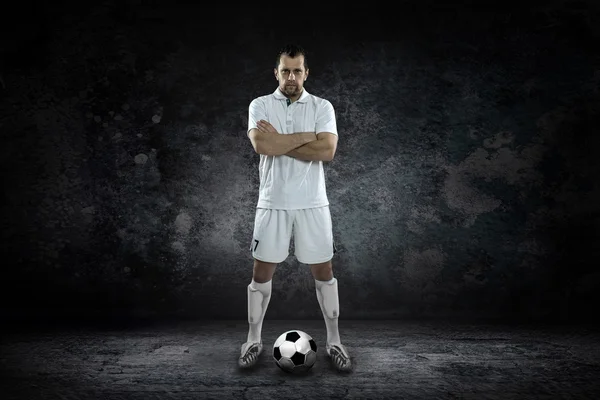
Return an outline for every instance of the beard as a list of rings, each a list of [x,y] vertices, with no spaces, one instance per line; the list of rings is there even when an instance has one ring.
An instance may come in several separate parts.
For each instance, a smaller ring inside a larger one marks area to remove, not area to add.
[[[299,87],[295,85],[287,85],[287,83],[284,87],[284,91],[286,94],[293,95],[297,94],[299,90]]]

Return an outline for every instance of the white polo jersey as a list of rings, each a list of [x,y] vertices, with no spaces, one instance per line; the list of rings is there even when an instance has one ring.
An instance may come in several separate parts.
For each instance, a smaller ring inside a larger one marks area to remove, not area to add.
[[[257,208],[279,209],[288,210],[320,207],[329,205],[326,189],[323,161],[303,161],[285,155],[277,156],[268,156],[260,154],[259,173],[260,182]],[[257,121],[263,119],[269,122],[281,134],[287,134],[305,132],[328,132],[338,135],[334,108],[329,101],[310,94],[304,89],[299,99],[291,104],[278,88],[273,93],[256,98],[250,103],[249,110],[248,135],[251,129],[257,128]]]

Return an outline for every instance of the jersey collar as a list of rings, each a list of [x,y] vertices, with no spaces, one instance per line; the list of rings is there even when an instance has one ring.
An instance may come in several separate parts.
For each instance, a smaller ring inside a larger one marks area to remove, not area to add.
[[[299,98],[296,102],[304,103],[306,102],[309,95],[309,94],[306,89],[304,87],[300,97]],[[283,95],[278,87],[274,92],[273,94],[277,100],[285,100],[288,98]]]

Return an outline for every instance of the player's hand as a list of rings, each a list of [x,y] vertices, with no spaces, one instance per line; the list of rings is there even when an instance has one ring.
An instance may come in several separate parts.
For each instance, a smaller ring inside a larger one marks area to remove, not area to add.
[[[259,120],[257,123],[258,128],[261,132],[278,134],[279,132],[267,121],[263,120]]]

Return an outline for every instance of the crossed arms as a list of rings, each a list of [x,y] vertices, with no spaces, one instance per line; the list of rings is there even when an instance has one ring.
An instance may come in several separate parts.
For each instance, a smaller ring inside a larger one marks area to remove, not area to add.
[[[256,153],[271,156],[286,155],[300,160],[309,161],[332,161],[334,157],[336,150],[338,138],[335,134],[327,132],[305,132],[289,134],[281,134],[268,122],[264,120],[260,120],[257,124],[258,127],[253,129],[248,133],[253,147]]]

